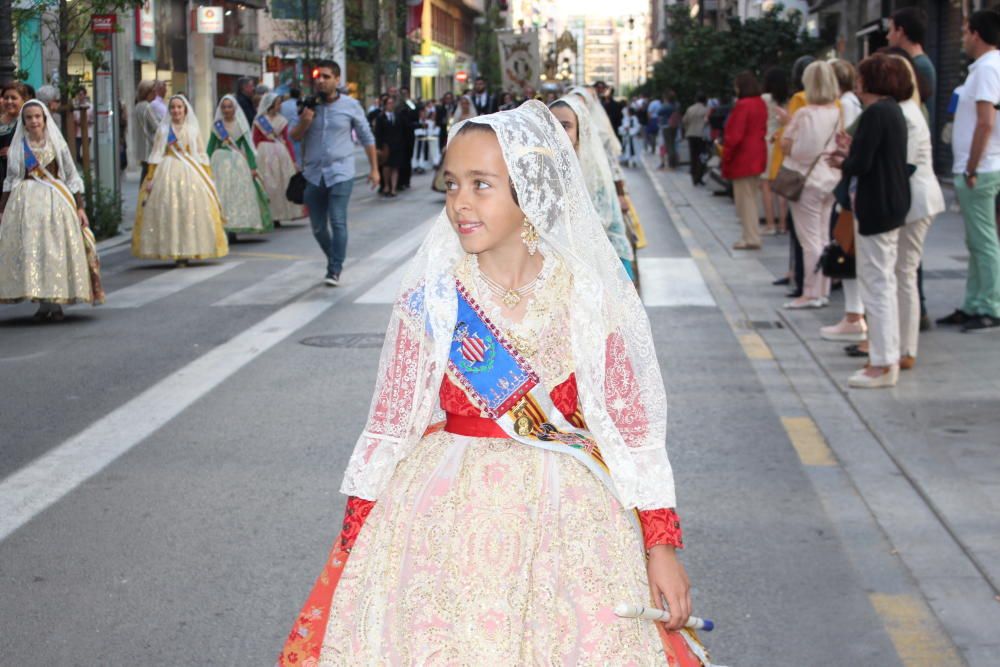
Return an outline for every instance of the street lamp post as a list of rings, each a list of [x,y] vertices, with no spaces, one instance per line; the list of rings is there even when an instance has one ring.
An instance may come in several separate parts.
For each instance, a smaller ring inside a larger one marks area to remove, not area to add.
[[[12,0],[0,0],[0,81],[12,80],[17,69],[14,62],[14,49],[12,15]]]

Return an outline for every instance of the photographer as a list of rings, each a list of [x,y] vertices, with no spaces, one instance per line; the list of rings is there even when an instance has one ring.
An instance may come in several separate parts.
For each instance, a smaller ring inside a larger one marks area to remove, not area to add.
[[[307,182],[304,196],[315,237],[328,259],[327,273],[324,281],[328,286],[338,286],[345,257],[348,237],[346,216],[355,174],[354,149],[351,134],[353,128],[364,148],[370,165],[368,181],[375,188],[380,182],[374,138],[361,106],[356,100],[338,91],[341,71],[337,63],[327,60],[319,60],[315,64],[314,94],[303,98],[298,123],[290,135],[293,141],[302,141],[303,174]]]

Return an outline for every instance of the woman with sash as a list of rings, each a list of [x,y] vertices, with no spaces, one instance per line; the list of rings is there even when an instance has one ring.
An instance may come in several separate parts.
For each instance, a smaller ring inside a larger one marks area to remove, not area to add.
[[[63,320],[62,305],[77,303],[99,304],[104,302],[96,245],[83,205],[84,186],[67,145],[44,104],[37,100],[29,100],[21,109],[7,156],[8,166],[0,206],[0,303],[13,303],[28,300],[40,303],[35,319]]]
[[[666,399],[646,312],[608,241],[566,134],[542,102],[530,101],[511,111],[476,117],[452,128],[445,161],[446,205],[406,271],[391,317],[368,421],[347,467],[341,491],[349,496],[342,531],[308,601],[295,622],[278,662],[284,665],[538,664],[707,665],[704,650],[683,626],[691,608],[688,579],[674,551],[682,545],[672,475],[665,447]],[[670,609],[669,623],[620,619],[612,611],[619,602],[649,603]]]
[[[158,129],[148,161],[149,169],[140,192],[132,241],[132,254],[138,258],[175,260],[179,266],[186,266],[189,260],[222,257],[228,254],[228,245],[218,196],[194,112],[186,98],[180,94],[169,98],[168,111]]]
[[[298,171],[294,161],[294,150],[288,135],[288,121],[280,113],[281,97],[273,93],[263,95],[253,129],[253,141],[256,147],[258,172],[264,189],[270,201],[270,210],[275,226],[279,226],[279,221],[289,221],[303,218],[305,214],[302,206],[289,201],[285,195],[289,182]]]
[[[219,195],[226,230],[232,241],[237,233],[259,234],[274,231],[268,199],[257,170],[257,157],[251,141],[251,134],[248,122],[234,95],[225,95],[217,106],[212,130],[207,149],[215,182]]]
[[[623,214],[616,193],[615,185],[605,150],[590,113],[582,99],[576,95],[568,95],[550,104],[550,109],[565,130],[576,151],[591,200],[603,223],[608,238],[630,277],[634,280],[636,256],[628,235]]]

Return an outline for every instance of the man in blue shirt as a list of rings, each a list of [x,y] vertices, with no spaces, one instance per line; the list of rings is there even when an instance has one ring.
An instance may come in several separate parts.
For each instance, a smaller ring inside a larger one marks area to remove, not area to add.
[[[359,101],[339,92],[341,70],[338,64],[329,60],[315,61],[314,97],[306,99],[297,124],[290,134],[291,140],[302,142],[303,174],[307,182],[303,201],[308,207],[314,236],[329,260],[324,283],[330,286],[338,286],[347,248],[347,210],[355,176],[354,147],[351,134],[353,129],[364,148],[370,165],[368,180],[372,187],[377,187],[380,181],[374,137]]]

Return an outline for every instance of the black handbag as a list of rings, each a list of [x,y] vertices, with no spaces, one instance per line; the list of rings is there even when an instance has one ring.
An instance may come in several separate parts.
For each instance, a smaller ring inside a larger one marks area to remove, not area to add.
[[[302,173],[298,172],[290,179],[286,188],[285,197],[291,202],[298,205],[304,204],[304,194],[307,182]]]
[[[836,279],[851,279],[856,277],[856,264],[854,256],[847,253],[836,241],[832,241],[824,248],[815,271],[821,271],[824,276]]]

